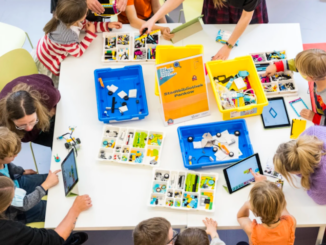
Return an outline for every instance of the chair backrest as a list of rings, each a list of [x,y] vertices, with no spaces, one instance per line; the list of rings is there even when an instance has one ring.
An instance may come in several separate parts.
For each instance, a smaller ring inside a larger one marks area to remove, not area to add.
[[[0,91],[2,90],[5,85],[16,78],[21,76],[25,76],[35,74],[39,73],[38,72],[36,65],[31,55],[24,49],[16,49],[7,53],[0,57]]]

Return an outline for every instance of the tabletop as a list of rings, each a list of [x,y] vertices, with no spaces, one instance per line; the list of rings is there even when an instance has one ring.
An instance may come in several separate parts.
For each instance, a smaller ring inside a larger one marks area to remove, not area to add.
[[[100,162],[95,160],[99,149],[103,123],[98,121],[95,90],[93,73],[95,69],[108,67],[112,68],[135,64],[134,62],[119,64],[105,64],[101,62],[102,47],[102,37],[100,33],[81,58],[69,57],[62,63],[59,87],[61,94],[61,100],[57,106],[56,120],[54,138],[68,131],[68,126],[77,126],[74,136],[81,138],[82,145],[77,158],[79,178],[79,194],[90,194],[94,206],[81,214],[76,225],[76,230],[127,229],[132,229],[141,221],[148,218],[159,216],[167,218],[175,228],[192,227],[203,227],[202,220],[205,216],[215,217],[221,229],[239,228],[236,218],[237,211],[248,198],[250,186],[230,195],[222,187],[225,182],[221,168],[216,167],[201,171],[207,171],[220,173],[216,193],[216,210],[213,214],[197,211],[178,211],[162,208],[153,208],[148,206],[150,191],[152,168]],[[210,84],[208,88],[211,115],[206,117],[167,127],[163,127],[163,121],[160,114],[161,109],[159,99],[154,94],[154,64],[142,63],[149,114],[144,120],[117,123],[117,126],[142,128],[165,131],[167,135],[159,168],[184,170],[177,134],[177,126],[221,121],[223,115],[219,112]],[[298,24],[271,24],[267,25],[250,25],[242,36],[238,46],[233,50],[230,58],[249,54],[255,52],[279,50],[286,50],[289,57],[293,57],[302,50],[302,46],[300,28]],[[297,219],[299,226],[319,226],[326,221],[326,207],[315,204],[302,188],[293,188],[286,182],[284,188],[289,210]],[[288,141],[290,134],[290,128],[264,130],[260,116],[246,118],[249,134],[254,151],[259,153],[262,162],[266,162],[273,154],[280,143]],[[50,228],[56,227],[64,217],[73,203],[74,198],[65,198],[62,177],[59,173],[59,184],[49,190],[45,227]],[[215,42],[215,37],[218,29],[233,30],[234,25],[205,25],[202,31],[179,42],[174,45],[200,44],[204,45],[204,62],[209,61],[222,45]],[[299,88],[299,96],[285,98],[287,102],[300,96],[310,107],[310,101],[307,82],[296,73],[295,80]],[[68,153],[64,146],[64,142],[55,139],[53,143],[53,154],[59,154],[62,160]],[[61,165],[52,159],[51,170],[59,169]],[[137,31],[128,25],[124,25],[122,31]],[[295,114],[286,102],[290,117],[295,119]],[[166,40],[161,44],[172,44]],[[171,24],[171,30],[178,24]]]

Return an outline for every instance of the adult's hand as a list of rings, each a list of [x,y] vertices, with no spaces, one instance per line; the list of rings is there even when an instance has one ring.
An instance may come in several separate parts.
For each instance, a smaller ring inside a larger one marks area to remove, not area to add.
[[[72,207],[72,210],[77,211],[75,212],[80,213],[88,209],[92,206],[92,202],[90,197],[87,195],[81,195],[83,196],[78,196],[75,200]]]
[[[231,49],[225,45],[223,45],[223,46],[213,58],[212,56],[212,60],[224,60],[228,59],[229,55],[230,55]]]
[[[116,7],[120,12],[124,12],[126,9],[127,4],[127,0],[116,0]]]
[[[147,29],[146,33],[150,33],[151,32],[153,27],[155,24],[156,23],[151,20],[153,19],[151,19],[149,20],[142,24],[142,25],[139,31],[140,31],[140,34],[143,34],[143,32],[146,28]]]
[[[98,0],[87,0],[87,5],[89,9],[98,14],[100,14],[104,13],[105,9],[104,8],[100,3]]]

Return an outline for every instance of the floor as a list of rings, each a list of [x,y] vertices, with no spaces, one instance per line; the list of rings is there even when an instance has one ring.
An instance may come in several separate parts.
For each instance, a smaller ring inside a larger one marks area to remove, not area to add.
[[[325,13],[326,7],[326,0],[267,0],[270,23],[300,23],[303,43],[312,43],[325,42],[326,38],[326,33],[324,27],[321,23],[326,23],[326,17]],[[42,30],[46,22],[52,17],[50,13],[50,0],[0,0],[0,22],[4,22],[19,27],[28,33],[35,48],[38,41],[43,34]],[[89,240],[85,245],[114,245],[118,244],[123,245],[127,245],[132,244],[132,231],[89,231]],[[186,0],[177,9],[169,14],[176,22],[181,22],[188,21],[200,15],[203,0]],[[296,231],[296,240],[295,245],[308,245],[315,244],[315,240],[319,230],[315,228],[298,228]],[[248,239],[242,230],[225,230],[219,232],[221,238],[225,241],[227,245],[234,245],[240,241],[245,241]],[[42,165],[42,173],[47,171],[47,165],[50,162],[51,152],[38,149],[34,150],[39,159],[37,163]],[[18,160],[22,166],[25,161],[20,161],[30,158],[30,152],[29,145],[26,144],[23,151]],[[30,51],[31,47],[26,40],[24,48]],[[277,33],[271,33],[271,35],[277,35]],[[33,163],[29,165],[33,167]]]

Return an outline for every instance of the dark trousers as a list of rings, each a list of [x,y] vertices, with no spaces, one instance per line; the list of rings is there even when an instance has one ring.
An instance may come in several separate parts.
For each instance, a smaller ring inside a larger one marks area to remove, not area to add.
[[[25,212],[24,213],[23,217],[25,218],[23,219],[22,219],[20,214],[19,221],[25,223],[40,222],[44,222],[45,220],[46,205],[46,201],[41,200],[38,204],[29,210]],[[33,175],[23,175],[18,179],[17,180],[19,184],[20,188],[25,190],[27,195],[33,192],[37,186],[39,186],[44,182],[47,177],[47,174],[37,174]]]
[[[51,119],[50,128],[48,132],[41,132],[39,135],[33,142],[34,143],[48,147],[51,147],[52,150],[53,139],[54,131],[55,120],[55,116],[54,115]]]
[[[250,245],[246,242],[240,242],[238,243],[236,244],[238,245]]]

